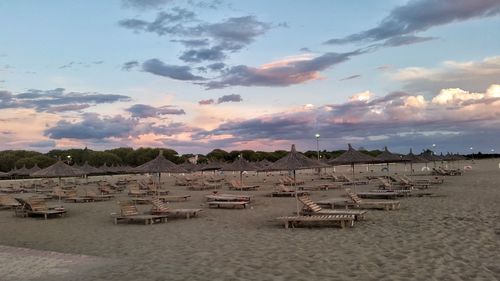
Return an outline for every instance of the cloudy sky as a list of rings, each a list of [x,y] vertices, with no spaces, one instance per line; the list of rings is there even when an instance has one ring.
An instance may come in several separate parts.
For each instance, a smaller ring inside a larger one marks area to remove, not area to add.
[[[154,0],[64,1],[19,0],[0,2],[0,149],[28,149],[43,150],[87,147],[98,150],[123,146],[170,147],[181,153],[197,152],[205,153],[215,148],[268,150],[287,149],[294,142],[300,150],[316,149],[315,133],[320,133],[320,148],[330,150],[346,148],[348,142],[371,149],[387,146],[395,152],[407,152],[411,147],[418,152],[435,144],[438,152],[460,152],[500,150],[500,0],[476,0],[298,1]]]

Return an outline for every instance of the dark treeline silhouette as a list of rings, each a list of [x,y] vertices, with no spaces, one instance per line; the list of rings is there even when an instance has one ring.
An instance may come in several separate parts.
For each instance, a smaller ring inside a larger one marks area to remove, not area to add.
[[[169,160],[178,164],[186,162],[190,158],[196,156],[195,154],[185,154],[179,155],[176,150],[165,148],[141,148],[135,149],[127,147],[122,147],[113,149],[101,151],[95,151],[87,148],[81,149],[71,149],[63,150],[57,149],[44,153],[22,150],[12,150],[0,151],[0,171],[6,172],[16,168],[20,168],[24,166],[31,169],[35,164],[42,168],[47,167],[53,164],[59,159],[71,164],[76,164],[81,165],[87,162],[91,165],[97,167],[104,165],[125,165],[134,167],[142,164],[155,158],[161,150],[164,156]],[[214,161],[225,162],[230,162],[235,160],[240,154],[246,159],[250,161],[256,161],[267,160],[273,162],[286,155],[287,151],[283,150],[279,150],[271,152],[247,150],[233,151],[229,152],[221,149],[215,149],[205,155],[197,154],[199,163],[206,163]],[[346,150],[330,151],[323,150],[320,153],[322,159],[331,159],[341,154]],[[304,154],[308,157],[315,159],[317,156],[317,151],[306,151]],[[363,151],[373,156],[379,155],[380,151]]]
[[[96,151],[86,148],[80,149],[54,150],[44,153],[22,150],[12,150],[0,151],[0,171],[7,172],[15,168],[20,168],[24,166],[31,169],[35,164],[42,168],[47,167],[53,164],[59,159],[71,164],[76,164],[81,165],[87,162],[91,165],[97,167],[104,165],[123,165],[135,167],[153,159],[162,151],[163,155],[169,160],[178,164],[186,162],[190,158],[196,156],[195,154],[185,154],[179,155],[176,150],[165,148],[141,148],[135,149],[128,147],[123,147],[101,151]],[[197,154],[199,163],[206,163],[215,161],[222,162],[232,162],[240,155],[251,162],[266,160],[273,162],[286,155],[288,151],[283,150],[279,150],[271,152],[247,150],[230,151],[230,152],[220,149],[215,149],[205,155]],[[321,159],[326,160],[335,158],[342,154],[346,150],[339,150],[331,151],[321,150],[320,155]],[[483,154],[479,152],[473,155],[466,155],[470,158],[478,159],[485,158],[499,157],[500,155],[496,154]],[[380,150],[368,150],[360,149],[360,151],[374,157],[383,152]],[[307,157],[316,159],[318,155],[317,151],[310,150],[303,153]]]

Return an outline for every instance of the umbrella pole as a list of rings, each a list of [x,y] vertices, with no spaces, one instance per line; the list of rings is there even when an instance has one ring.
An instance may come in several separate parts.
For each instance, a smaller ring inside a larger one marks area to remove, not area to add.
[[[159,196],[159,190],[161,186],[161,172],[159,172],[158,175],[158,185],[156,189],[157,197]]]
[[[62,190],[61,177],[58,178],[58,182],[60,190],[60,191],[58,195],[58,202],[60,206],[61,203],[61,194]]]
[[[293,174],[295,190],[296,207],[297,215],[298,216],[300,212],[299,211],[298,194],[297,190],[298,191],[296,183],[295,185],[296,181],[296,172],[297,171],[293,170]]]
[[[240,171],[240,186],[242,191],[243,189],[243,180],[242,182],[243,175],[243,171]]]
[[[353,178],[352,178],[353,180],[353,184],[354,190],[356,193],[356,181],[355,176],[354,163],[351,163],[352,171]]]

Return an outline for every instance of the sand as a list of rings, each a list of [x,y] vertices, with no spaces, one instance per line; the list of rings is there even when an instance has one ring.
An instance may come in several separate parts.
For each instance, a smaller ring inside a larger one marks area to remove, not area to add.
[[[80,204],[76,203],[63,203],[69,212],[67,217],[47,220],[13,217],[13,211],[0,211],[0,245],[60,253],[75,264],[84,259],[81,266],[68,266],[65,271],[50,270],[54,260],[48,261],[41,275],[28,275],[26,268],[34,269],[32,256],[27,249],[23,260],[0,246],[0,276],[12,276],[18,270],[23,278],[13,280],[321,280],[500,280],[500,171],[497,159],[476,162],[463,176],[446,177],[444,185],[436,185],[431,190],[438,196],[402,199],[401,209],[397,211],[369,211],[366,221],[356,223],[355,228],[299,228],[286,230],[273,219],[278,216],[291,214],[295,209],[295,198],[272,198],[267,196],[278,176],[250,175],[244,181],[263,184],[262,191],[238,192],[254,196],[251,208],[240,210],[208,209],[202,197],[210,191],[187,191],[185,187],[173,187],[173,177],[164,176],[172,194],[192,194],[188,202],[171,203],[172,207],[203,208],[200,217],[188,220],[170,220],[166,223],[148,226],[128,224],[113,225],[110,214],[118,211],[116,201]],[[311,197],[316,200],[342,196],[341,190],[314,191]],[[315,178],[310,171],[302,171],[298,176],[308,182]],[[372,174],[363,167],[357,167],[356,176]],[[403,165],[391,167],[392,172],[403,172]],[[371,186],[356,187],[357,191],[375,188]],[[17,260],[15,267],[9,265],[8,258]],[[348,167],[340,167],[336,172],[348,172]],[[146,212],[149,206],[138,206]],[[379,174],[380,166],[372,167]],[[232,173],[225,173],[229,177],[237,177]],[[310,183],[326,182],[316,180]],[[0,185],[8,185],[4,180]]]

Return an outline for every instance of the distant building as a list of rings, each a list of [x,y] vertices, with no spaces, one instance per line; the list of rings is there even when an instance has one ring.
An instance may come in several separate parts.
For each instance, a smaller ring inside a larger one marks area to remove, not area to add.
[[[195,156],[188,158],[188,161],[193,164],[197,164],[198,160],[198,155],[195,155]]]

